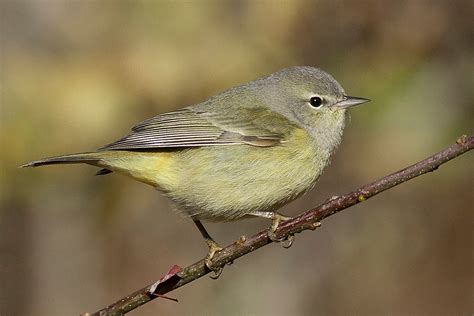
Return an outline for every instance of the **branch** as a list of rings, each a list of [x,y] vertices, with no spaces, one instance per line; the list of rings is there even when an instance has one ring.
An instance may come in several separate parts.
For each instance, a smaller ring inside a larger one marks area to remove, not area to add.
[[[411,166],[363,186],[353,192],[329,200],[315,208],[305,212],[287,221],[281,223],[276,232],[276,237],[287,237],[306,230],[313,230],[317,228],[322,220],[342,210],[366,200],[377,194],[416,177],[435,170],[441,165],[474,148],[474,136],[468,136],[463,135],[452,145],[434,155]],[[203,259],[173,274],[167,274],[158,286],[149,285],[92,314],[87,313],[82,315],[101,316],[122,315],[158,297],[165,297],[164,294],[196,280],[211,272],[205,265],[204,259]],[[272,242],[267,236],[267,229],[249,238],[243,237],[214,255],[213,260],[213,266],[222,267],[233,262],[234,260]]]

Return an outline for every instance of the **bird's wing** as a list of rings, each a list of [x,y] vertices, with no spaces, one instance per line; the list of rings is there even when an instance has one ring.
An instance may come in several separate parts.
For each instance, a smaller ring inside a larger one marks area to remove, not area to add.
[[[272,115],[272,122],[268,122],[268,114],[264,111],[255,111],[255,109],[242,109],[232,117],[205,111],[199,112],[189,107],[179,110],[162,114],[146,120],[132,128],[132,133],[115,142],[100,148],[100,150],[132,150],[161,148],[190,147],[245,144],[264,147],[273,146],[281,142],[283,136],[278,131],[268,127],[288,120],[278,114]],[[275,120],[275,115],[279,118]],[[263,120],[267,124],[262,124]]]

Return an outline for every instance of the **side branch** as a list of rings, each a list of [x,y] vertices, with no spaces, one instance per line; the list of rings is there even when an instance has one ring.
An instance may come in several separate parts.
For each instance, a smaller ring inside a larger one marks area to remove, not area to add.
[[[285,222],[281,223],[276,232],[277,237],[287,237],[306,230],[313,230],[320,225],[320,221],[342,210],[371,198],[371,197],[406,181],[437,169],[441,165],[472,149],[474,145],[474,136],[464,136],[458,139],[455,143],[438,153],[404,169],[384,177],[347,194],[330,200]],[[203,259],[185,268],[163,283],[154,292],[149,289],[154,285],[149,285],[127,296],[105,308],[92,314],[84,314],[93,316],[122,315],[150,301],[186,284],[196,280],[210,272],[206,267]],[[267,236],[267,230],[258,233],[249,238],[242,238],[215,254],[212,261],[214,266],[223,266],[231,263],[238,258],[272,242]]]

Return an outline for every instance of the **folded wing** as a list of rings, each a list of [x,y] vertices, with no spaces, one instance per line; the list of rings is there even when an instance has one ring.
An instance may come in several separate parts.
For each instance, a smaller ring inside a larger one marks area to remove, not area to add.
[[[189,108],[179,110],[158,115],[150,119],[146,120],[132,128],[132,133],[115,142],[100,148],[100,150],[133,150],[163,148],[212,146],[217,145],[234,145],[243,144],[266,147],[278,144],[282,139],[282,135],[261,126],[253,124],[247,118],[241,121],[237,118],[224,118],[207,113],[203,113],[197,112]]]

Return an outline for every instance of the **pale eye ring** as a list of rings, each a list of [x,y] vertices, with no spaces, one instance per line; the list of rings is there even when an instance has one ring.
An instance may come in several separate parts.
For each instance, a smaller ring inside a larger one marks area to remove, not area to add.
[[[309,102],[311,106],[315,108],[319,108],[323,105],[323,101],[321,97],[317,96],[314,96],[310,98]]]

